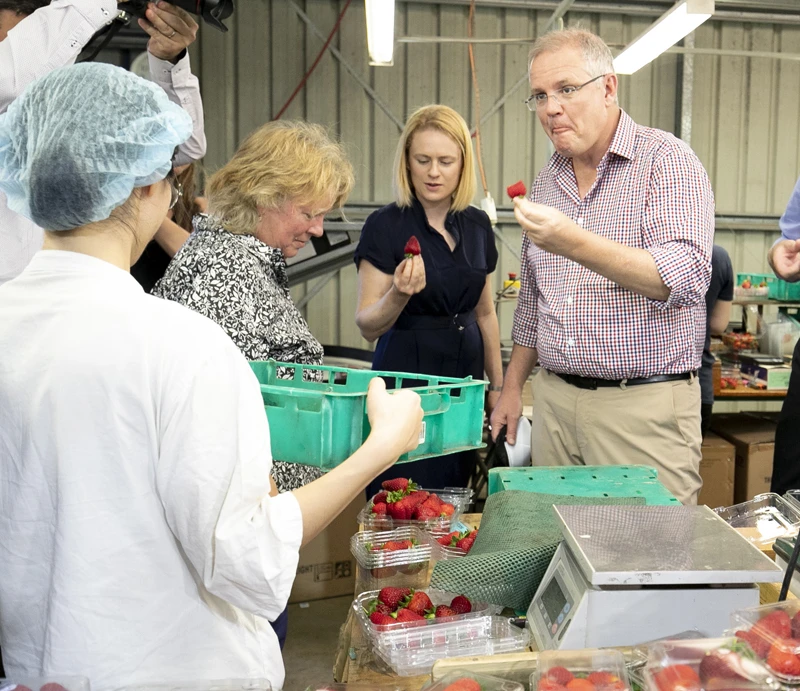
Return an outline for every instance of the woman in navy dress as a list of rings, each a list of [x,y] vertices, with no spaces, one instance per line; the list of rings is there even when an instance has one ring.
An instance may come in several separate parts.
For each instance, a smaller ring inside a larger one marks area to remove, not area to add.
[[[490,413],[503,385],[498,323],[494,306],[490,275],[495,269],[498,255],[488,215],[470,205],[476,189],[471,136],[463,117],[447,106],[433,105],[421,108],[411,115],[400,139],[395,158],[395,202],[373,213],[365,222],[355,256],[359,280],[359,302],[355,321],[367,341],[378,340],[372,369],[490,380],[487,404]],[[397,477],[409,477],[425,488],[464,487],[475,460],[474,452],[462,452],[395,466],[378,478],[367,490],[369,495],[376,492],[382,480]],[[404,247],[413,235],[418,239],[422,254],[406,259]]]

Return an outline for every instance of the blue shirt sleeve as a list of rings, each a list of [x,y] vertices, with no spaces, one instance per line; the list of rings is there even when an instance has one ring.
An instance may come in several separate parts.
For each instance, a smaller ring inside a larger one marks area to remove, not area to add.
[[[789,239],[793,240],[800,239],[800,179],[798,179],[785,211],[780,219],[779,224],[781,231],[782,239]]]

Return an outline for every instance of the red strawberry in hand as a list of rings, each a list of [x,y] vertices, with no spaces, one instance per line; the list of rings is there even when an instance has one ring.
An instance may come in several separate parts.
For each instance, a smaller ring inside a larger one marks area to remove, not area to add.
[[[421,248],[418,239],[412,235],[407,242],[404,248],[404,254],[406,258],[410,259],[421,254]]]
[[[507,194],[513,201],[516,197],[525,196],[527,190],[524,182],[521,180],[507,187]]]

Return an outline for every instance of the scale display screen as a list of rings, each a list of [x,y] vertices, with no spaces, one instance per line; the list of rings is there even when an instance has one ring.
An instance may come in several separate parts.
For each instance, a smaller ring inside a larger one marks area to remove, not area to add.
[[[542,602],[545,608],[551,622],[556,622],[559,615],[562,611],[567,602],[565,594],[554,576],[542,594]]]

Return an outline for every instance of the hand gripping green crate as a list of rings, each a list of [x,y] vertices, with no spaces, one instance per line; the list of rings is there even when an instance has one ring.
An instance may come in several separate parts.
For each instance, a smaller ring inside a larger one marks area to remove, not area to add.
[[[482,447],[484,381],[417,374],[348,369],[339,367],[303,365],[270,360],[249,362],[261,385],[261,393],[269,423],[273,459],[313,466],[327,470],[335,467],[355,452],[365,441],[370,431],[366,407],[366,395],[370,380],[379,375],[385,379],[389,390],[402,388],[404,381],[423,382],[422,386],[408,387],[420,395],[424,417],[419,446],[413,451],[400,457],[399,462],[412,461]],[[292,378],[278,378],[278,369],[294,371]],[[305,373],[320,372],[323,381],[312,381]]]

